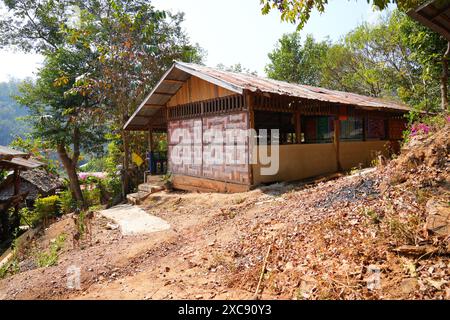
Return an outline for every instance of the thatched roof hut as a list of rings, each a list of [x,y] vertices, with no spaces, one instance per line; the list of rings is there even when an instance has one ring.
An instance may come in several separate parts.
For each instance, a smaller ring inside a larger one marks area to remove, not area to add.
[[[48,196],[54,194],[56,190],[63,187],[63,181],[57,176],[49,173],[42,169],[35,169],[27,171],[22,171],[20,174],[20,193],[28,192],[27,201],[33,201],[39,196]],[[0,201],[5,201],[14,195],[14,178],[11,173],[0,185]]]

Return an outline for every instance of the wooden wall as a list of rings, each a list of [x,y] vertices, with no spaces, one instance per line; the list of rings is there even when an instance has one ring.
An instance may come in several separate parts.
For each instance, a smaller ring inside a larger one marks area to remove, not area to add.
[[[197,77],[192,76],[180,89],[171,99],[166,105],[170,108],[179,105],[211,99],[232,95],[235,95],[236,93],[203,80]]]
[[[187,176],[211,179],[218,181],[230,182],[248,185],[250,185],[249,166],[246,164],[215,164],[206,164],[206,158],[210,151],[211,143],[203,134],[207,129],[216,129],[223,131],[230,129],[235,129],[246,130],[248,125],[248,116],[247,112],[241,112],[232,114],[220,116],[212,116],[194,119],[170,120],[168,125],[169,141],[169,155],[174,155],[173,149],[182,139],[174,134],[175,130],[181,128],[186,129],[190,136],[194,138],[194,132],[201,132],[201,138],[196,144],[191,146],[191,154],[187,155],[189,159],[186,163],[180,164],[174,163],[169,156],[169,170],[175,175],[183,175]],[[243,147],[245,154],[233,154],[233,157],[243,157],[248,160],[248,140],[247,138]],[[222,150],[225,151],[225,145],[221,145]]]

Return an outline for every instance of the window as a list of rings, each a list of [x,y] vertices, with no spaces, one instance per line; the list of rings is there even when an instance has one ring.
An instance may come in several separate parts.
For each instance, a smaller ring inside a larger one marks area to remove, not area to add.
[[[378,118],[371,118],[369,117],[367,121],[367,139],[378,140],[384,140],[386,137],[386,122],[384,119]]]
[[[346,120],[342,120],[341,122],[340,139],[343,140],[347,140],[349,141],[354,140],[356,141],[363,140],[363,122],[362,118],[352,117],[350,117]]]
[[[295,117],[294,113],[282,112],[274,112],[255,110],[255,128],[258,134],[258,144],[260,144],[260,140],[264,141],[260,135],[259,129],[267,129],[267,142],[270,143],[271,139],[271,129],[279,129],[279,144],[296,144],[295,125]]]
[[[334,117],[328,116],[301,116],[302,126],[302,140],[306,143],[331,143],[333,139],[334,133]]]

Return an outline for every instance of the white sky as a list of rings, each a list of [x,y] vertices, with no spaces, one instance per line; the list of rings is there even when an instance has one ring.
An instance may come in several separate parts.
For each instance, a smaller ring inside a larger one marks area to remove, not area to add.
[[[274,46],[283,33],[295,31],[296,26],[286,23],[281,23],[279,13],[275,11],[264,17],[260,12],[260,0],[154,0],[153,3],[156,8],[170,10],[175,12],[180,11],[186,12],[184,27],[193,42],[198,42],[207,52],[206,64],[213,67],[220,63],[227,65],[238,63],[252,70],[256,70],[260,75],[264,75],[264,67],[268,62],[267,54],[273,50]],[[303,35],[312,34],[316,39],[321,40],[327,37],[333,40],[337,40],[363,21],[375,22],[380,14],[379,12],[374,12],[366,0],[330,0],[323,15],[314,12],[302,32]],[[14,52],[0,51],[0,82],[12,77],[21,79],[32,76],[43,60],[40,56]]]

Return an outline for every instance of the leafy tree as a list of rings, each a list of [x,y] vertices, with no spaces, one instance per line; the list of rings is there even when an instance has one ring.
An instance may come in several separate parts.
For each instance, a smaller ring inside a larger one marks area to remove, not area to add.
[[[436,88],[434,84],[439,81],[440,102],[442,111],[448,110],[448,64],[450,57],[450,43],[434,32],[408,18],[404,14],[396,13],[397,24],[393,24],[391,19],[389,26],[382,27],[372,30],[366,25],[354,31],[352,35],[347,36],[346,42],[347,46],[357,44],[356,51],[366,51],[365,55],[353,55],[356,59],[345,60],[349,57],[347,49],[342,47],[334,48],[330,53],[336,55],[340,65],[331,66],[331,72],[324,77],[333,83],[337,81],[345,88],[355,88],[350,84],[354,83],[350,74],[346,74],[346,78],[339,82],[337,76],[333,74],[336,70],[353,69],[356,73],[354,78],[361,78],[365,87],[362,91],[378,96],[385,95],[385,90],[395,90],[391,83],[384,83],[384,79],[396,79],[397,95],[421,108],[433,109],[436,104],[434,92]],[[309,19],[313,8],[323,13],[328,0],[261,0],[263,14],[267,14],[273,9],[281,11],[281,20],[299,24],[297,29],[302,29]],[[366,0],[376,9],[383,10],[391,3],[396,4],[401,12],[415,8],[427,1],[424,0]],[[367,62],[376,64],[377,57],[371,57],[374,44],[379,54],[382,50],[384,55],[390,55],[388,48],[393,49],[391,57],[385,56],[381,66],[366,65]],[[366,45],[362,45],[365,40],[371,41]],[[412,57],[408,56],[408,50],[411,50]],[[418,76],[423,83],[416,82]],[[405,63],[410,66],[401,65],[397,62]],[[355,63],[361,67],[355,70]],[[394,76],[390,71],[394,71],[398,74]],[[386,63],[391,65],[386,69]],[[369,59],[365,58],[369,55]]]
[[[122,129],[131,115],[167,69],[171,66],[174,60],[200,63],[203,58],[203,52],[198,45],[192,45],[180,26],[184,18],[184,14],[171,14],[157,10],[146,1],[110,1],[110,12],[104,17],[95,16],[84,10],[82,14],[88,22],[79,29],[70,30],[77,41],[86,41],[86,46],[95,46],[99,53],[98,73],[86,76],[87,82],[79,82],[80,89],[86,89],[94,94],[100,101],[109,106],[108,111],[111,117],[111,129],[120,133],[122,140],[124,173],[123,177],[124,195],[129,191],[130,133]],[[87,30],[92,30],[93,37],[83,37]],[[140,139],[141,145],[146,144]]]
[[[321,64],[329,48],[330,44],[328,41],[316,42],[312,36],[308,35],[302,45],[300,34],[297,32],[283,35],[274,51],[268,54],[269,58],[271,62],[266,66],[266,72],[269,77],[278,80],[282,80],[295,83],[300,83],[315,86],[320,85],[322,76],[321,70],[322,68]]]
[[[4,0],[9,13],[0,20],[0,46],[14,46],[25,51],[36,51],[46,56],[46,62],[35,85],[30,82],[24,86],[21,102],[31,105],[36,135],[41,135],[53,142],[72,182],[71,187],[78,200],[82,199],[75,173],[81,150],[88,152],[94,148],[103,137],[103,127],[95,124],[106,123],[115,131],[121,132],[125,173],[124,178],[125,192],[128,192],[129,134],[121,129],[126,121],[163,73],[175,59],[191,62],[201,62],[203,52],[199,47],[191,44],[181,28],[182,14],[171,15],[154,9],[147,1],[139,0]],[[109,117],[98,120],[105,112]],[[63,131],[72,133],[64,136]]]
[[[36,159],[41,162],[45,164],[45,169],[49,172],[56,174],[58,174],[58,170],[60,166],[59,162],[55,159],[53,149],[51,144],[49,141],[45,141],[39,138],[35,139],[31,134],[27,133],[24,137],[18,136],[17,135],[10,145],[13,149],[21,150],[30,154]]]
[[[262,10],[262,14],[268,14],[273,9],[279,10],[281,13],[281,20],[293,23],[298,23],[298,29],[302,29],[310,17],[312,10],[315,9],[322,14],[325,10],[325,6],[328,4],[328,0],[261,0]],[[387,8],[390,3],[394,3],[401,9],[405,10],[413,8],[426,1],[424,0],[367,0],[367,2],[372,4],[376,8],[380,10]]]
[[[78,162],[82,151],[87,152],[102,152],[103,139],[105,132],[105,127],[103,126],[101,105],[81,93],[72,91],[77,77],[81,74],[88,72],[90,68],[86,61],[91,60],[85,56],[91,54],[86,49],[58,49],[54,54],[47,56],[43,67],[39,72],[36,82],[25,82],[21,88],[21,96],[17,98],[22,105],[27,105],[30,111],[29,119],[33,127],[32,133],[33,137],[47,142],[57,153],[67,173],[71,190],[75,199],[84,206],[85,204],[77,173]]]
[[[442,56],[447,48],[447,42],[435,33],[415,22],[402,12],[397,10],[386,16],[378,24],[362,24],[350,32],[340,41],[336,43],[316,43],[313,38],[301,45],[299,38],[296,34],[284,35],[280,41],[280,45],[269,55],[271,62],[266,69],[268,77],[306,84],[313,84],[332,89],[357,93],[370,96],[392,98],[401,100],[421,110],[434,111],[438,109],[442,84]],[[300,63],[303,58],[306,62]],[[448,84],[448,79],[443,81]]]

